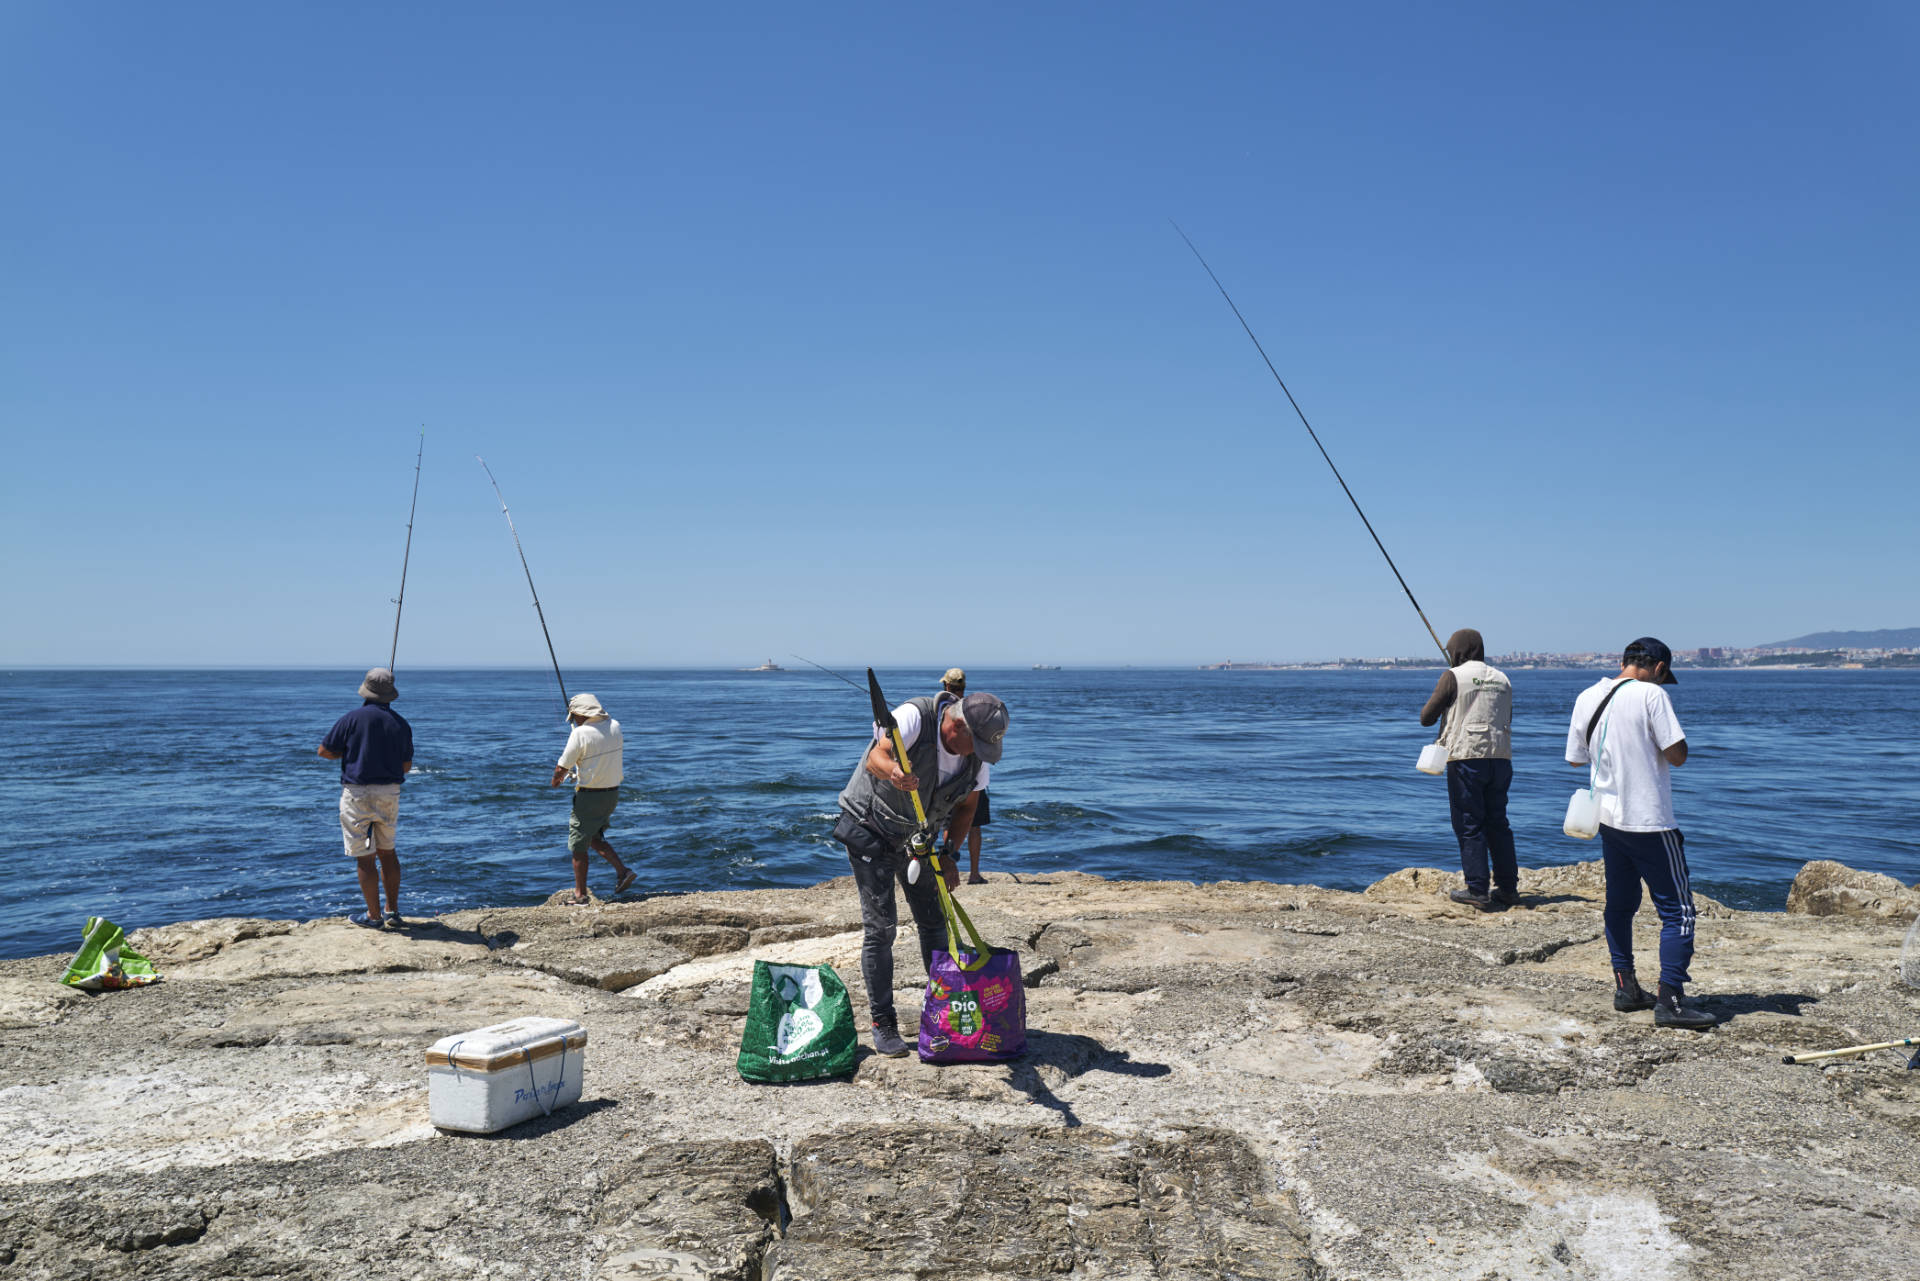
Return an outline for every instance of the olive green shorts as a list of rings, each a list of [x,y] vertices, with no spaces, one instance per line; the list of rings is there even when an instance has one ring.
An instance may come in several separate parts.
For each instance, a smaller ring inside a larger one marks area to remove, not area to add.
[[[604,836],[618,802],[619,789],[615,787],[603,789],[577,789],[574,793],[569,828],[568,849],[571,854],[581,855],[589,852],[593,840]]]

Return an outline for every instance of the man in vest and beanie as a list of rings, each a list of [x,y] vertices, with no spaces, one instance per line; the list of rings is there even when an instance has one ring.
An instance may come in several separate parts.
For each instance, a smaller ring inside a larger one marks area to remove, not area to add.
[[[1448,790],[1452,824],[1460,849],[1466,888],[1452,892],[1452,900],[1486,911],[1517,904],[1517,855],[1506,808],[1512,776],[1511,753],[1512,688],[1508,677],[1485,662],[1483,639],[1475,629],[1460,629],[1449,638],[1446,648],[1450,669],[1442,674],[1419,719],[1424,727],[1446,718],[1438,740],[1446,749]]]
[[[319,745],[318,756],[341,762],[340,819],[347,856],[354,859],[366,911],[349,915],[350,923],[367,928],[400,928],[405,924],[398,911],[400,868],[395,847],[399,797],[404,776],[411,770],[413,747],[410,725],[389,706],[398,696],[392,672],[386,668],[369,669],[358,690],[363,706],[338,719]],[[380,908],[380,888],[383,880],[389,909],[383,918]]]
[[[947,828],[940,866],[950,891],[958,886],[957,852],[968,836],[978,795],[988,786],[991,765],[1001,759],[1009,712],[1000,698],[980,692],[959,697],[945,691],[901,704],[893,713],[908,760],[897,761],[890,734],[879,726],[839,799],[840,815],[833,835],[846,846],[860,901],[864,933],[860,968],[867,992],[875,1052],[889,1056],[905,1055],[908,1048],[899,1031],[893,998],[893,948],[898,926],[896,885],[904,891],[916,925],[924,967],[930,971],[933,950],[947,947],[945,925],[930,867],[911,880],[909,842],[919,829],[912,794],[919,793],[931,835]]]

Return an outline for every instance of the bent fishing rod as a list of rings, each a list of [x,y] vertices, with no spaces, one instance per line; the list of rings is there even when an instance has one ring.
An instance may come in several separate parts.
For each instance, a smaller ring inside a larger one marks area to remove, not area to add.
[[[417,508],[417,500],[424,446],[424,425],[420,432],[420,440],[416,460],[416,474],[410,507],[403,559],[403,567],[398,596],[394,600],[396,607],[396,616],[389,665],[389,672],[394,671],[394,661],[397,656],[397,644],[404,601],[404,594],[410,555],[410,545]]]
[[[505,500],[497,481],[482,458],[476,454],[476,459],[483,468],[499,500],[528,582],[534,605],[547,646],[562,699],[564,705],[568,702],[563,680],[544,615],[524,552]]]
[[[1171,224],[1203,267],[1240,323],[1301,421],[1385,559],[1443,657],[1450,657],[1374,528],[1298,404],[1265,351],[1261,343],[1217,276],[1192,241],[1178,224],[1169,219]]]

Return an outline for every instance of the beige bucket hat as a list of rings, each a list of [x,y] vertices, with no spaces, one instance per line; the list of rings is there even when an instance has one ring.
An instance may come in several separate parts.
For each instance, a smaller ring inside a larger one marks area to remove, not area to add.
[[[576,694],[569,700],[568,709],[570,715],[577,715],[589,720],[608,718],[608,714],[594,695],[589,693]]]

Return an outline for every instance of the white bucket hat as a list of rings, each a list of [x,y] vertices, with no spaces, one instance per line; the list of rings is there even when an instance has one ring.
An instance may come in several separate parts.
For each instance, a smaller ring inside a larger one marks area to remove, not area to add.
[[[607,718],[608,714],[594,695],[587,693],[574,695],[569,701],[568,710],[570,715],[577,715],[589,720]]]

